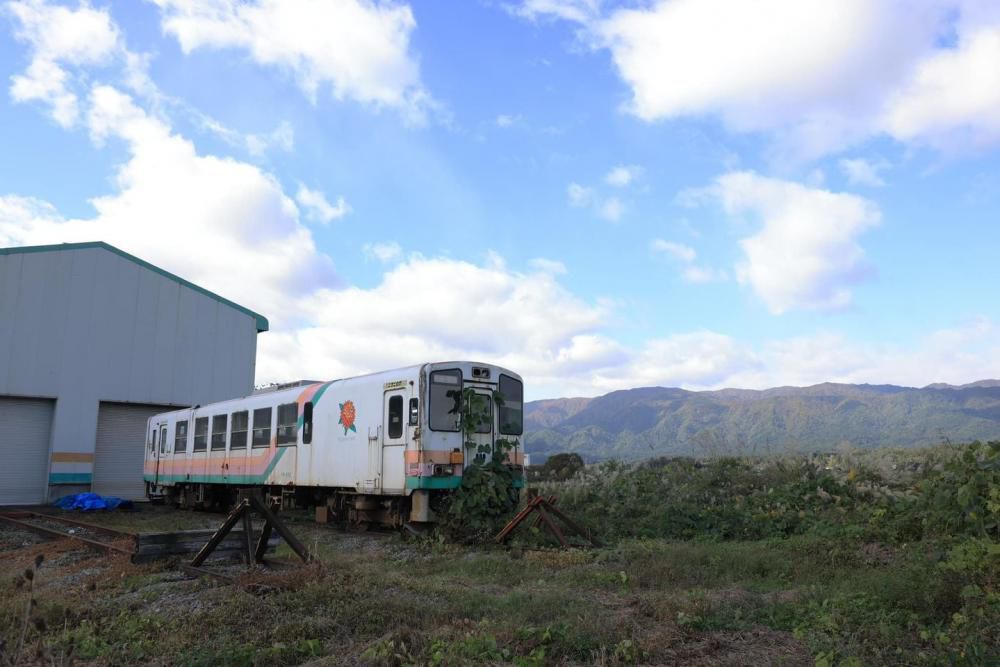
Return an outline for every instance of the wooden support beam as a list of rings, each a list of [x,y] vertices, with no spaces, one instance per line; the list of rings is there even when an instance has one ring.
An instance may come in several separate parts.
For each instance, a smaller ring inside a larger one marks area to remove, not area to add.
[[[555,536],[563,548],[568,548],[569,544],[561,531],[558,527],[541,506],[539,506],[536,511],[537,511],[539,516],[549,529],[551,533]]]
[[[263,562],[265,553],[267,549],[272,530],[272,526],[271,523],[266,521],[264,525],[254,553],[254,558],[255,562]]]
[[[313,558],[305,547],[274,513],[269,509],[259,496],[253,495],[250,499],[250,503],[253,508],[264,517],[265,521],[271,524],[273,528],[277,531],[297,555],[305,562],[309,562]]]
[[[204,561],[215,549],[219,545],[241,517],[248,511],[249,507],[245,499],[230,513],[226,520],[214,535],[196,555],[190,564],[193,568],[201,565]]]

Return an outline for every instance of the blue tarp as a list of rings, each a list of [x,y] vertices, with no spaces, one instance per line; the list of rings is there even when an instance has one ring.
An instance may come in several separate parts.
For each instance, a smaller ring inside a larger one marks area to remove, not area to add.
[[[93,511],[98,510],[133,509],[133,502],[115,497],[105,497],[92,493],[80,493],[61,497],[52,503],[55,506],[65,510]]]

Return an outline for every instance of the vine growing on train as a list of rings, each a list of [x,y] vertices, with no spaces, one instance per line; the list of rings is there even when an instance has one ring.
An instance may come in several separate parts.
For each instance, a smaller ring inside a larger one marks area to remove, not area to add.
[[[476,435],[479,426],[492,420],[491,399],[499,411],[503,406],[503,395],[497,391],[491,396],[466,388],[462,396],[462,430],[466,456],[472,456],[473,464],[465,468],[462,484],[454,495],[447,500],[442,512],[442,528],[453,539],[464,543],[488,539],[503,526],[517,508],[520,492],[514,487],[515,473],[507,464],[510,451],[519,444],[516,439],[498,438],[493,444],[477,442]]]

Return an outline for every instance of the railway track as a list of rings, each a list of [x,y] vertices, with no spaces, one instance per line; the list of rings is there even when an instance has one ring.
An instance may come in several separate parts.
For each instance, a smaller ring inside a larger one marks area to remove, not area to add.
[[[78,520],[36,512],[23,511],[0,513],[0,522],[47,537],[72,540],[93,549],[112,554],[122,554],[131,557],[136,553],[137,535]]]

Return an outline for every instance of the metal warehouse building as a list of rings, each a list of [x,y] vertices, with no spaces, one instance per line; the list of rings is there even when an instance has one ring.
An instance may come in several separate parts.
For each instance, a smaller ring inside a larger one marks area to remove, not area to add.
[[[268,329],[266,318],[103,242],[0,249],[0,505],[41,503],[69,492],[89,491],[135,499],[143,495],[142,469],[146,418],[165,409],[206,403],[250,394],[253,388],[257,334]]]

